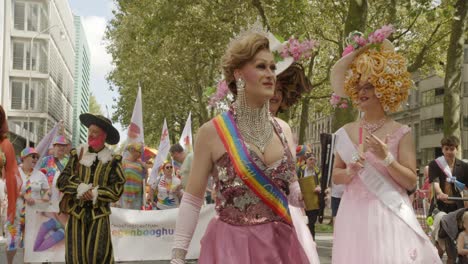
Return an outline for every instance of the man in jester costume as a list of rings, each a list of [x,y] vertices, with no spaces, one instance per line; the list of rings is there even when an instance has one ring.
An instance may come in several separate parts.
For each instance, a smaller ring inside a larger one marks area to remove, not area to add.
[[[80,115],[80,120],[88,129],[88,144],[72,150],[69,162],[57,180],[57,187],[64,195],[61,202],[61,212],[70,214],[65,231],[66,245],[66,263],[114,263],[112,244],[111,240],[109,216],[111,213],[110,204],[118,201],[123,192],[125,180],[121,165],[122,157],[114,154],[104,143],[113,145],[118,143],[120,138],[119,133],[110,120],[102,116],[87,113]]]

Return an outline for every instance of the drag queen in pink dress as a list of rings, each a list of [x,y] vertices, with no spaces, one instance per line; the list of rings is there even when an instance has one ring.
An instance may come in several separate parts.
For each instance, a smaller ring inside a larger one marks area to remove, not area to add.
[[[314,243],[304,222],[297,217],[299,209],[288,205],[301,206],[302,201],[295,171],[292,134],[290,128],[285,122],[270,116],[268,102],[274,93],[276,79],[275,74],[276,62],[270,49],[266,33],[258,30],[248,30],[232,40],[222,60],[223,73],[229,88],[236,98],[229,110],[206,123],[199,129],[194,149],[194,158],[186,189],[181,202],[176,227],[172,263],[184,263],[187,250],[197,223],[209,175],[213,175],[217,216],[210,223],[201,242],[201,251],[198,263],[205,264],[250,264],[292,263],[296,264],[319,263]]]
[[[344,50],[348,53],[332,67],[331,83],[337,96],[349,97],[364,115],[359,121],[348,123],[337,131],[335,150],[336,156],[332,178],[335,184],[345,184],[346,186],[335,222],[332,260],[333,264],[401,264],[411,263],[426,264],[441,263],[435,248],[419,225],[406,192],[414,189],[416,185],[416,164],[415,151],[410,128],[394,121],[386,114],[398,110],[400,103],[406,100],[412,84],[411,77],[406,68],[406,60],[400,55],[396,53],[393,46],[386,38],[392,31],[392,27],[385,27],[370,35],[368,39],[357,33],[351,37],[352,44]]]

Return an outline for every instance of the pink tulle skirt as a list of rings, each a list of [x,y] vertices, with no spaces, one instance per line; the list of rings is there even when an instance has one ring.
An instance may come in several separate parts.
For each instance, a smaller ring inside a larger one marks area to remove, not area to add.
[[[250,264],[273,264],[305,264],[309,263],[306,255],[298,239],[295,231],[293,227],[280,222],[275,222],[257,225],[247,226],[236,226],[228,224],[215,217],[211,221],[201,242],[201,251],[198,263],[203,264]]]

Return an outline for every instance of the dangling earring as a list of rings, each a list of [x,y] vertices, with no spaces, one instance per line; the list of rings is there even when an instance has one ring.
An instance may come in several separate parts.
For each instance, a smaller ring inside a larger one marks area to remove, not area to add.
[[[236,86],[238,90],[243,90],[245,87],[245,82],[240,76],[236,81]]]

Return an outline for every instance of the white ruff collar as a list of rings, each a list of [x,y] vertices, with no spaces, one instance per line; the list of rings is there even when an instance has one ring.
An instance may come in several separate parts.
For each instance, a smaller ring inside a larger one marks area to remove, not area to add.
[[[105,147],[100,151],[97,153],[93,153],[89,152],[89,148],[88,145],[84,144],[79,147],[78,155],[80,155],[80,152],[83,151],[83,155],[79,163],[87,167],[89,167],[92,165],[96,158],[103,163],[106,163],[112,160],[112,152],[109,148]]]

